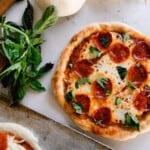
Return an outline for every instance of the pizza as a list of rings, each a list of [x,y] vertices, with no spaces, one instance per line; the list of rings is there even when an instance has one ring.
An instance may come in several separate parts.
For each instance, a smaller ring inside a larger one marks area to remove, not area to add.
[[[132,138],[141,133],[150,130],[150,38],[132,28],[127,25],[120,23],[98,23],[87,26],[78,33],[74,35],[62,53],[61,57],[53,77],[52,80],[52,87],[57,100],[58,100],[61,105],[68,113],[77,125],[82,129],[104,137],[106,137],[117,140],[126,140]]]
[[[24,127],[18,124],[12,123],[0,123],[0,150],[41,150],[41,149],[38,145],[38,141],[36,137],[35,137],[31,131]]]

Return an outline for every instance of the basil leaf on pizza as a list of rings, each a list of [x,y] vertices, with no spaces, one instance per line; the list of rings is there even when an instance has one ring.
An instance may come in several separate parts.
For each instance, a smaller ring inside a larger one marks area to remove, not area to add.
[[[76,113],[78,114],[82,114],[83,113],[82,108],[83,107],[79,104],[75,103],[71,104],[73,105],[73,109],[74,108]]]
[[[121,104],[122,99],[118,97],[116,97],[115,100],[115,105],[117,105]]]
[[[73,100],[74,100],[73,90],[70,90],[70,91],[66,93],[65,98],[68,103],[72,101]]]
[[[101,56],[101,54],[100,49],[99,51],[96,47],[90,46],[89,51],[90,49],[90,51],[94,56],[96,58]]]
[[[108,79],[106,78],[97,78],[97,80],[96,80],[99,85],[100,86],[104,89],[105,89],[108,82]]]
[[[127,73],[127,69],[123,67],[119,66],[116,67],[116,68],[121,79],[122,80],[124,80],[125,76],[126,78]]]
[[[136,89],[136,86],[130,81],[127,82],[127,87],[133,91]]]
[[[52,79],[52,85],[54,93],[58,101],[61,105],[68,113],[77,125],[84,130],[94,133],[98,135],[118,140],[127,140],[136,136],[146,130],[148,131],[150,125],[149,121],[150,113],[150,92],[149,88],[150,82],[150,66],[149,68],[150,60],[150,38],[134,30],[127,25],[115,23],[103,23],[99,24],[94,24],[85,28],[71,38],[71,40],[65,48],[61,55],[56,71]]]
[[[127,33],[123,34],[122,33],[122,38],[123,42],[125,42],[129,40],[130,39],[130,35]]]
[[[82,79],[78,79],[75,83],[75,87],[78,88],[79,88],[80,85],[83,85],[87,83],[90,84],[91,82],[89,78],[80,78]]]
[[[139,122],[136,117],[135,117],[132,115],[128,113],[126,113],[125,116],[125,122],[124,126],[126,127],[130,127],[134,128],[138,131],[140,131],[140,127]]]

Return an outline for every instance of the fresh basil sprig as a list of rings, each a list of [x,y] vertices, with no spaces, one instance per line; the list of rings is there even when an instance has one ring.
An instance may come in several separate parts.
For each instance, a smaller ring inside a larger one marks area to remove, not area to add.
[[[55,24],[58,18],[57,19],[57,14],[56,10],[54,6],[50,6],[52,7],[47,7],[47,8],[43,14],[41,18],[35,25],[33,29],[33,36],[35,36],[39,35],[45,31],[45,29],[48,29],[46,28],[53,26],[51,25]]]
[[[13,22],[7,22],[5,21],[5,17],[2,16],[0,19],[0,37],[1,35],[0,42],[0,54],[7,59],[8,63],[6,64],[8,64],[6,68],[0,72],[0,79],[2,83],[3,83],[6,88],[7,86],[9,90],[10,99],[11,104],[18,103],[25,95],[28,88],[30,88],[37,91],[44,91],[45,89],[42,85],[38,80],[41,77],[53,67],[53,64],[49,63],[46,64],[40,68],[39,67],[40,63],[42,62],[41,51],[41,44],[45,41],[41,38],[41,34],[49,27],[53,25],[57,20],[57,14],[56,10],[54,6],[49,6],[44,12],[42,17],[41,18],[35,25],[32,30],[32,14],[32,12],[30,15],[31,10],[28,10],[29,8],[31,9],[31,5],[28,0],[28,5],[24,13],[23,21],[24,21],[23,25],[19,25]],[[27,19],[31,19],[29,22]]]

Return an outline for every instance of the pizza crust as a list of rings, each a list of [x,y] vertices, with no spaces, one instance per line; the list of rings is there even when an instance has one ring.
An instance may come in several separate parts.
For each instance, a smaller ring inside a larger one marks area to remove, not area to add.
[[[7,133],[11,133],[16,136],[21,138],[27,142],[34,150],[43,150],[39,147],[38,143],[38,139],[34,136],[32,132],[26,128],[18,124],[14,123],[0,123],[0,131],[6,132]]]
[[[83,118],[80,116],[75,114],[72,110],[68,105],[64,97],[64,87],[63,83],[65,75],[65,70],[70,57],[72,53],[74,48],[78,45],[85,39],[94,33],[105,30],[106,31],[113,32],[111,31],[123,33],[128,33],[132,36],[138,38],[144,39],[145,41],[150,42],[150,38],[141,33],[137,31],[133,28],[125,24],[117,22],[112,22],[110,23],[95,23],[88,26],[83,29],[78,33],[74,35],[70,41],[64,49],[59,60],[56,70],[52,78],[52,88],[55,96],[58,101],[65,110],[71,117],[76,124],[82,129],[86,131],[93,132],[96,134],[106,137],[116,140],[122,141],[130,139],[135,137],[139,134],[150,130],[150,115],[145,116],[145,118],[141,120],[140,121],[140,132],[131,129],[127,129],[120,127],[116,125],[110,126],[107,128],[101,128],[95,125],[95,123],[91,122],[90,119],[85,117]]]

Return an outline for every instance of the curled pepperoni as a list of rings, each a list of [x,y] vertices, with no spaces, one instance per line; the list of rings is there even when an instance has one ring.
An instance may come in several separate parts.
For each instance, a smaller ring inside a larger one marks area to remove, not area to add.
[[[147,72],[144,66],[140,64],[138,65],[134,65],[129,68],[128,75],[128,80],[129,80],[135,84],[136,86],[140,86],[147,78],[148,74],[147,76]]]
[[[97,110],[93,113],[93,119],[95,123],[101,127],[105,128],[106,127],[110,124],[111,118],[111,112],[110,108],[106,107],[103,107]]]
[[[145,112],[150,111],[150,92],[145,91],[141,91],[141,92],[137,94],[133,101],[134,106],[139,110]]]
[[[109,55],[112,61],[116,62],[114,63],[119,63],[123,62],[128,59],[130,53],[129,52],[129,48],[124,45],[121,43],[114,43],[114,44],[110,46],[109,51]]]
[[[0,150],[6,150],[7,148],[8,143],[7,142],[7,134],[0,132]]]
[[[93,42],[95,46],[99,49],[101,49],[108,48],[112,41],[112,34],[111,36],[110,32],[101,32],[97,34],[98,35],[93,36]]]
[[[95,98],[104,100],[111,94],[112,88],[112,84],[110,79],[107,79],[107,81],[105,87],[100,86],[100,84],[96,81],[93,82],[92,87],[92,91]]]
[[[84,59],[85,60],[82,60],[78,62],[74,65],[74,70],[78,77],[79,75],[80,79],[82,77],[88,77],[94,70],[92,67],[93,64],[91,64],[93,63],[88,60]]]
[[[80,94],[75,96],[76,99],[78,104],[81,105],[83,113],[88,113],[90,105],[90,100],[88,96],[83,94]]]
[[[138,42],[134,47],[132,53],[133,58],[136,60],[145,60],[150,59],[150,47],[146,42],[142,41]]]

